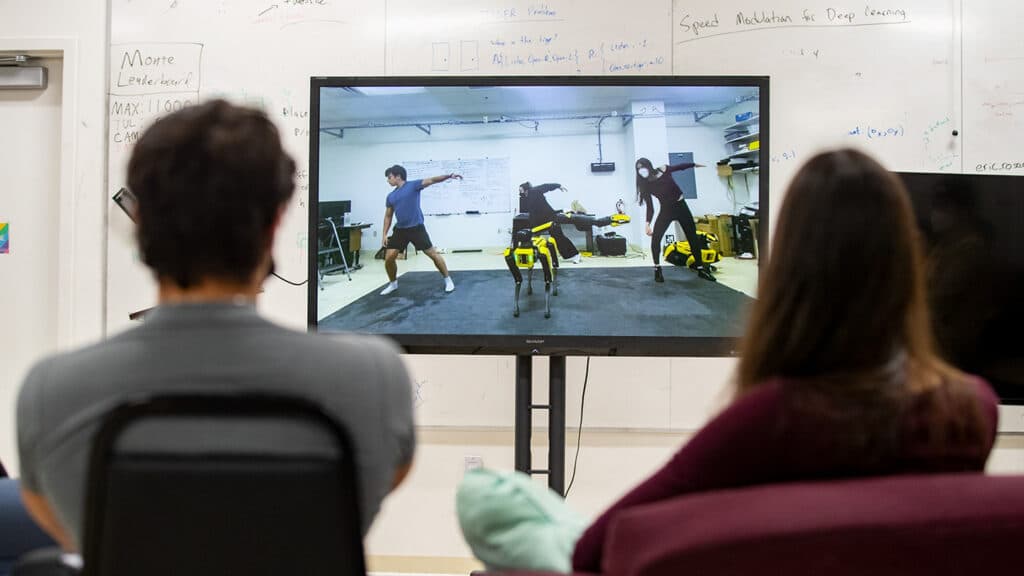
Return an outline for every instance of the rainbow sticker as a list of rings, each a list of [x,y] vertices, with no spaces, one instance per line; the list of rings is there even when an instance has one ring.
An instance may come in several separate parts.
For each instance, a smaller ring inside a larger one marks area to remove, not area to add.
[[[5,222],[0,222],[0,254],[5,254],[9,253],[9,224]]]

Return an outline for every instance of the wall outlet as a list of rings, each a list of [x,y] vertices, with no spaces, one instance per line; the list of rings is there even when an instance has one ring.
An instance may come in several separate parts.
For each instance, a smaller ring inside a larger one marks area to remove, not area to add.
[[[475,469],[483,468],[483,460],[482,456],[472,455],[466,455],[464,458],[464,471],[469,471]]]

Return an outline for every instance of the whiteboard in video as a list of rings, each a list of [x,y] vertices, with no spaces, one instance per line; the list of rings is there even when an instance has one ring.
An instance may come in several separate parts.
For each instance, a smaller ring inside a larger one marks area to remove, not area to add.
[[[449,180],[424,189],[421,198],[421,207],[425,215],[445,215],[471,213],[509,213],[511,208],[509,157],[491,158],[435,160],[413,160],[402,162],[408,173],[408,180],[422,179],[440,175],[455,173],[463,176],[462,180]]]

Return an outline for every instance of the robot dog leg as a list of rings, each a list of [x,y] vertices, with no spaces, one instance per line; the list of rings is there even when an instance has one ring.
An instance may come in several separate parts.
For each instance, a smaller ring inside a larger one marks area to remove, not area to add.
[[[505,260],[515,282],[514,316],[517,317],[520,315],[519,300],[520,291],[522,283],[522,275],[516,263],[515,257],[511,249],[505,249]]]
[[[557,243],[554,238],[541,236],[533,237],[533,244],[537,251],[539,259],[541,260],[542,266],[546,261],[550,269],[550,279],[546,273],[545,276],[546,282],[550,281],[552,289],[552,295],[558,296],[557,279],[557,271],[559,267],[559,259],[557,251]]]
[[[545,282],[545,318],[550,318],[550,300],[554,271],[552,255],[543,239],[540,239],[541,245],[538,249]]]

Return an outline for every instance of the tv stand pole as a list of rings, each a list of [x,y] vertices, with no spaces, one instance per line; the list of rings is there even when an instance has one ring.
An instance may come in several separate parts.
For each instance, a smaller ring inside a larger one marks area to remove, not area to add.
[[[548,474],[548,486],[559,494],[564,494],[565,484],[565,390],[566,356],[549,356],[549,397],[548,404],[533,404],[532,398],[533,382],[532,355],[516,355],[515,417],[515,469],[530,475]],[[548,435],[549,445],[547,469],[533,469],[531,446],[533,410],[548,410]]]

